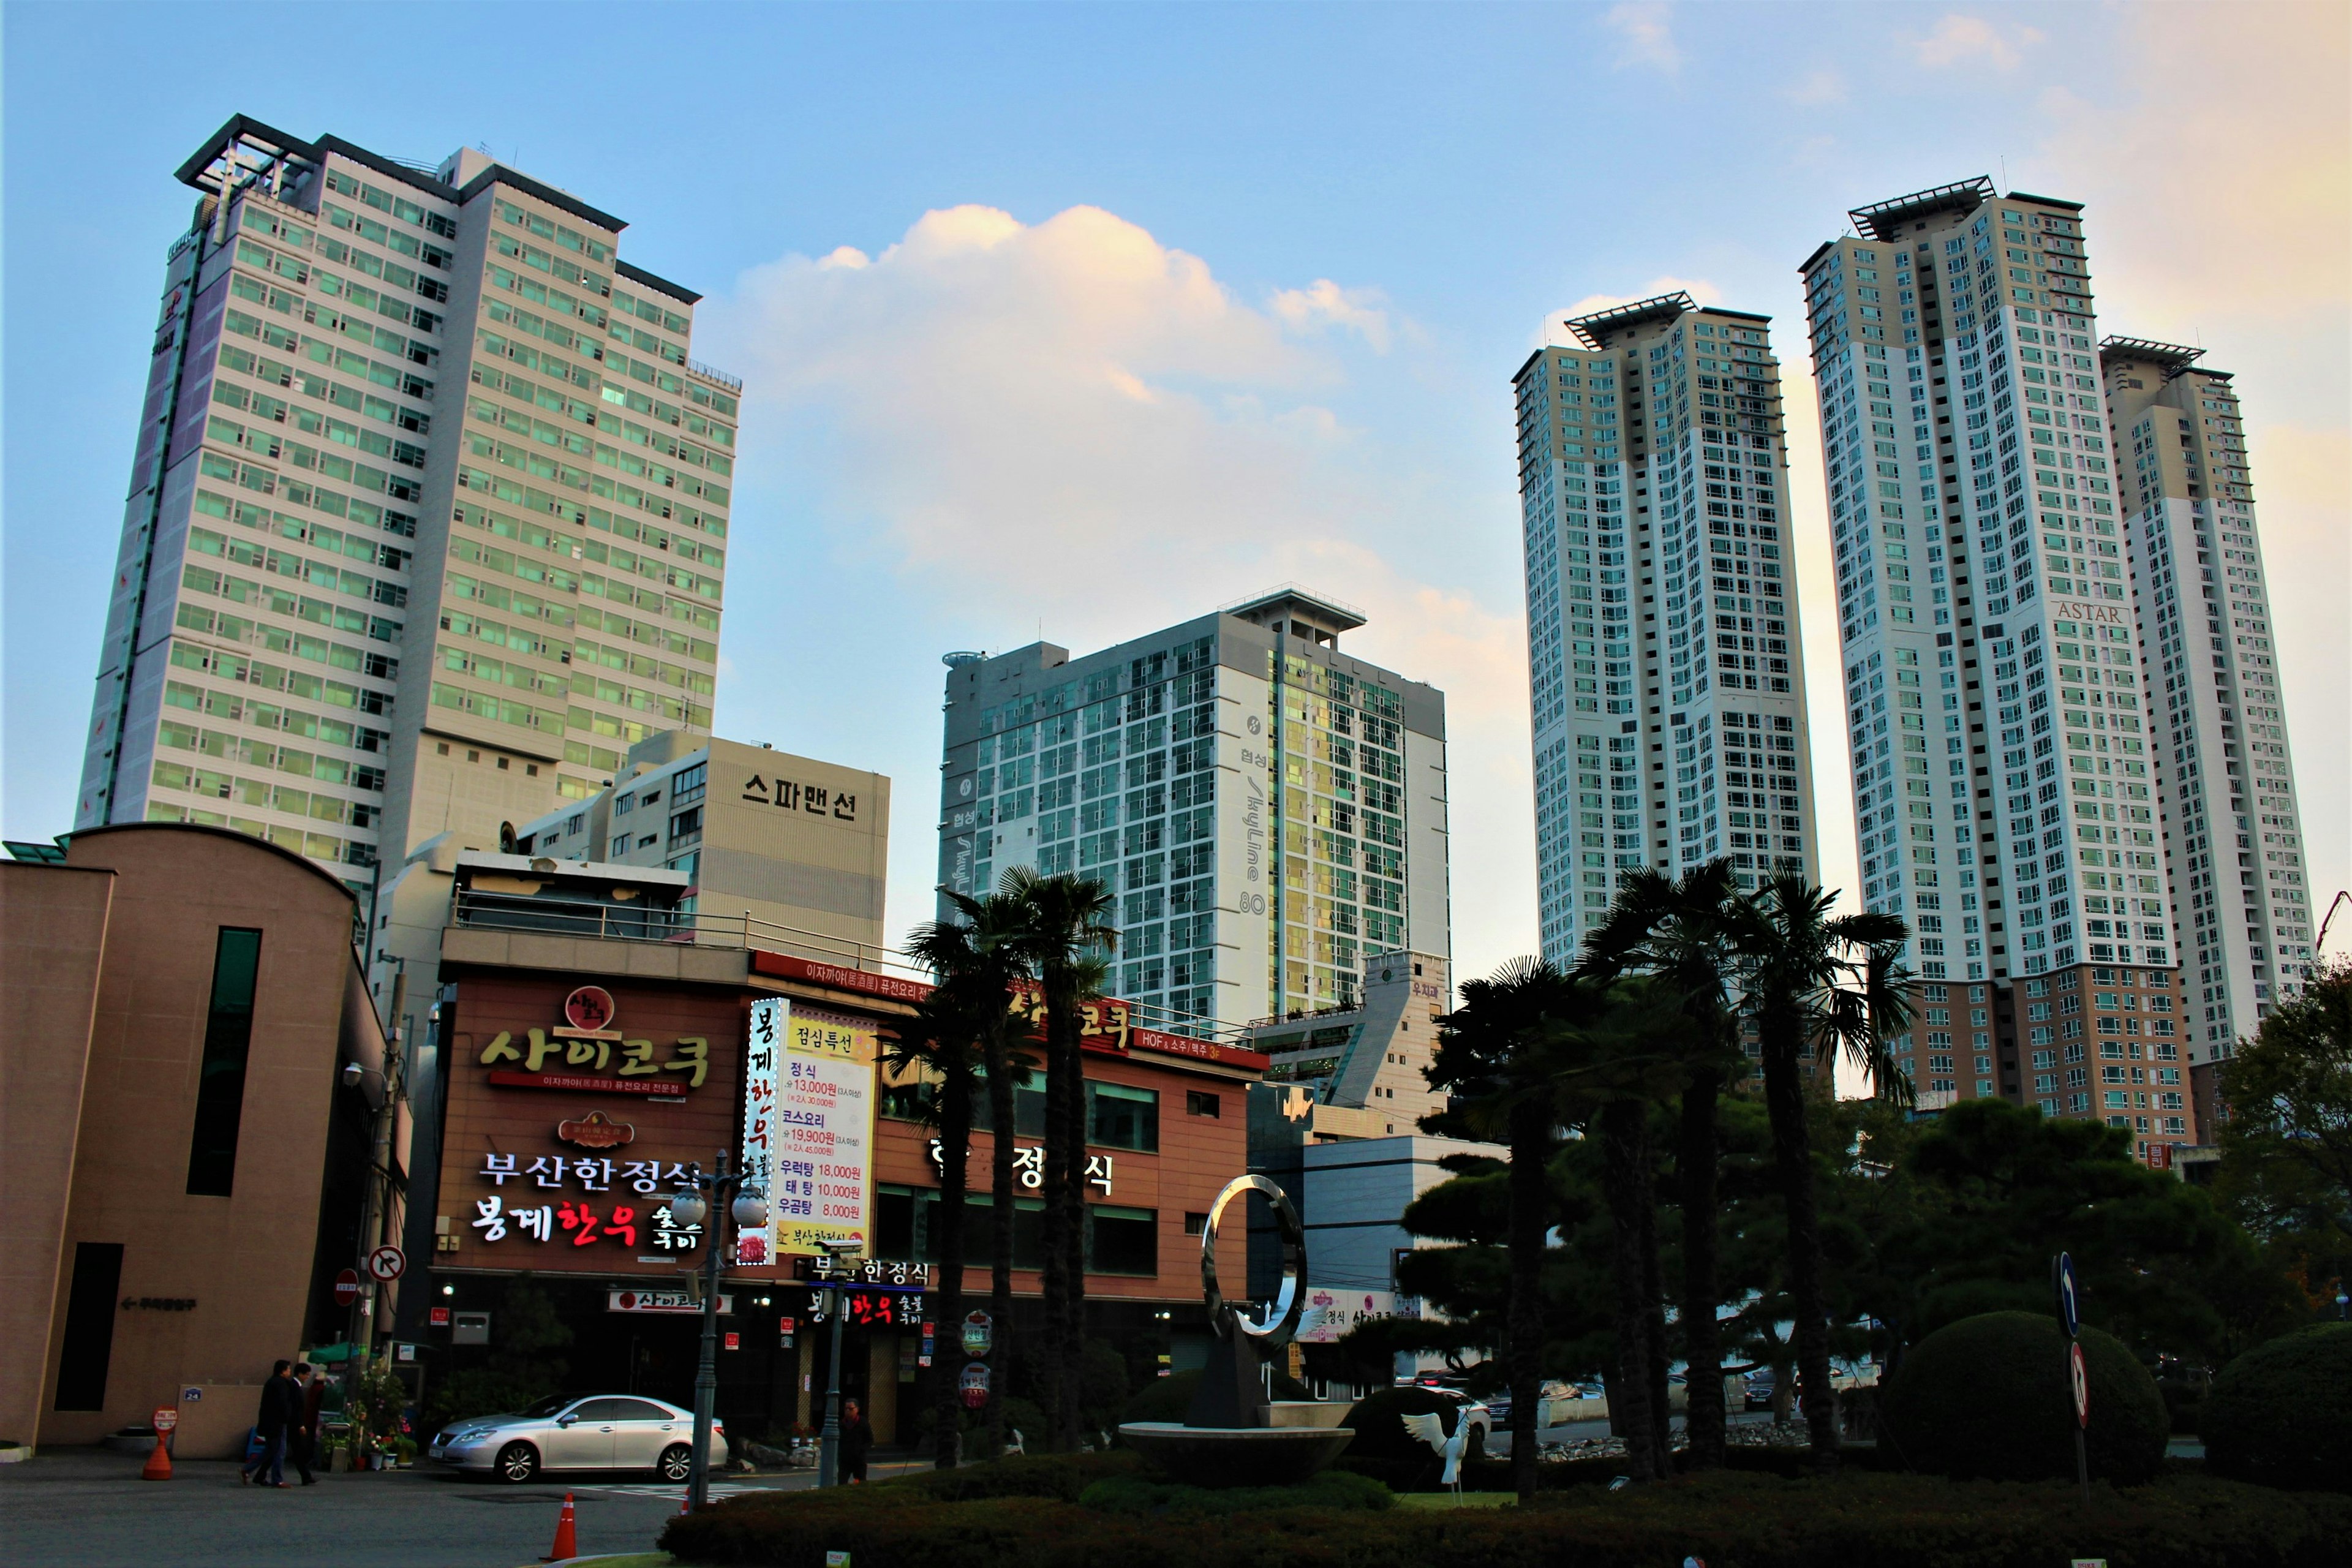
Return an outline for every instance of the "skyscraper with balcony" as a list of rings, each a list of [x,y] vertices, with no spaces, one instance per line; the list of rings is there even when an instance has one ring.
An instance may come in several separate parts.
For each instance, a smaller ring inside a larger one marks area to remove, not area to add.
[[[2274,1001],[2294,996],[2314,956],[2310,894],[2240,406],[2230,373],[2200,367],[2201,349],[2111,336],[2100,345],[2107,409],[2112,426],[2158,796],[2168,826],[2167,889],[2178,925],[2191,1075],[2231,1054],[2237,1039],[2253,1032]]]
[[[2010,192],[1980,177],[1853,209],[1851,234],[1822,245],[1803,264],[1827,469],[1864,892],[1869,907],[1906,915],[1922,993],[1920,1025],[1896,1047],[1927,1105],[1995,1095],[2131,1130],[2143,1153],[2191,1140],[2175,920],[2125,516],[2128,504],[2106,420],[2081,204]]]
[[[1681,292],[1566,321],[1570,341],[1538,350],[1515,374],[1527,577],[1542,952],[1556,961],[1572,957],[1630,868],[1647,866],[1674,872],[1727,855],[1744,887],[1782,868],[1815,878],[1818,863],[1780,379],[1765,317],[1697,304]]]
[[[171,247],[134,457],[75,823],[177,819],[234,826],[305,854],[364,892],[378,864],[443,831],[495,849],[499,829],[602,788],[634,742],[667,729],[709,729],[740,384],[688,359],[696,294],[617,258],[623,220],[469,149],[427,169],[327,137],[305,142],[240,115],[207,140],[176,174],[200,193],[191,229]]]
[[[1334,600],[1288,586],[1085,657],[1043,642],[996,656],[948,655],[939,885],[961,893],[988,892],[1014,866],[1099,878],[1118,897],[1112,993],[1141,1005],[1150,1016],[1238,1023],[1356,1005],[1366,957],[1407,950],[1443,963],[1450,951],[1445,738],[1442,693],[1339,650],[1339,637],[1364,626],[1362,616]]]

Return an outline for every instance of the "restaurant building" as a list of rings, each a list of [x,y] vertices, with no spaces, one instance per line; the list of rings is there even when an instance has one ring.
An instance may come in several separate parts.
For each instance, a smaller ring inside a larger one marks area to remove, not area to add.
[[[0,1436],[46,1446],[89,1444],[176,1406],[180,1457],[222,1457],[239,1450],[273,1360],[345,1339],[353,1314],[335,1299],[334,1275],[358,1262],[368,1143],[384,1092],[385,1040],[361,975],[352,891],[300,854],[227,828],[148,822],[83,829],[62,848],[14,845],[0,870]],[[405,1124],[393,1120],[386,1159],[396,1177],[407,1150]]]
[[[750,1159],[771,1169],[772,1224],[754,1238],[724,1236],[718,1410],[736,1436],[774,1438],[821,1420],[828,1327],[815,1322],[809,1269],[824,1237],[857,1241],[863,1259],[846,1318],[843,1378],[883,1441],[911,1440],[933,1376],[961,1375],[965,1357],[935,1315],[939,1173],[917,1083],[885,1068],[881,1057],[928,987],[819,933],[762,928],[759,944],[718,945],[713,930],[669,912],[682,889],[642,869],[572,861],[540,874],[545,892],[477,893],[476,878],[518,888],[513,871],[458,857],[452,921],[443,932],[431,1042],[436,1104],[419,1111],[434,1148],[420,1157],[413,1221],[431,1266],[427,1289],[412,1295],[402,1335],[424,1342],[429,1378],[561,1361],[563,1386],[690,1402],[699,1342],[698,1284],[710,1237],[673,1221],[667,1203],[690,1166]],[[1245,1096],[1266,1059],[1251,1050],[1132,1026],[1124,1004],[1100,1003],[1085,1044],[1089,1103],[1087,1331],[1148,1358],[1204,1344],[1195,1238],[1216,1192],[1247,1165]],[[1020,1362],[1039,1300],[1037,1199],[1017,1198],[1013,1322],[998,1326],[991,1366]],[[973,1136],[975,1240],[965,1283],[968,1307],[985,1307],[989,1132]],[[1013,1135],[1024,1191],[1042,1184],[1042,1083],[1019,1094]],[[582,913],[565,888],[601,877],[630,889],[631,924]]]

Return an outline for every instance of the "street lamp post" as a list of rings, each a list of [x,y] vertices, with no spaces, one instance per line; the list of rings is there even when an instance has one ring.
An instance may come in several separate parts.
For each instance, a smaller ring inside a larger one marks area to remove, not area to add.
[[[764,1227],[768,1215],[766,1194],[755,1189],[742,1190],[745,1173],[730,1171],[726,1151],[718,1152],[716,1171],[706,1175],[698,1164],[689,1168],[688,1184],[670,1200],[671,1217],[684,1227],[710,1220],[706,1229],[700,1354],[695,1387],[695,1417],[688,1503],[689,1510],[699,1510],[708,1501],[709,1467],[716,1389],[717,1323],[723,1232],[714,1211],[714,1202],[730,1192],[735,1194],[730,1208],[738,1231]],[[712,1196],[708,1203],[701,1194],[706,1189]]]
[[[838,1459],[841,1433],[840,1414],[840,1370],[845,1305],[843,1284],[831,1282],[826,1289],[827,1309],[832,1321],[828,1375],[824,1415],[820,1434],[818,1486],[822,1489],[839,1485]],[[829,1273],[856,1260],[860,1251],[855,1243],[824,1242],[830,1265]]]

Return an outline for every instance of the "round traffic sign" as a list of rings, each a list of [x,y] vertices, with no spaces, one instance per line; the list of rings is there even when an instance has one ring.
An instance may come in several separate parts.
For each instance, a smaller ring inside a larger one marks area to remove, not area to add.
[[[966,1364],[960,1377],[960,1390],[962,1402],[968,1408],[978,1409],[987,1405],[991,1384],[990,1369],[984,1362],[974,1361]]]
[[[373,1250],[367,1258],[368,1273],[375,1279],[381,1282],[389,1283],[398,1279],[404,1270],[404,1257],[397,1247],[384,1244]]]
[[[173,1407],[158,1407],[152,1412],[152,1424],[154,1431],[160,1434],[167,1434],[174,1430],[179,1421],[179,1411]]]
[[[2078,1342],[2069,1344],[2069,1367],[2071,1389],[2074,1413],[2078,1426],[2087,1428],[2088,1390],[2086,1361],[2081,1345]]]
[[[965,1318],[961,1332],[961,1348],[969,1358],[986,1358],[992,1348],[992,1319],[985,1311],[974,1310]]]
[[[2080,1325],[2077,1281],[2070,1255],[2061,1252],[2053,1261],[2053,1282],[2061,1326],[2071,1340],[2078,1333]]]
[[[336,1301],[339,1306],[348,1307],[357,1300],[362,1288],[356,1270],[346,1268],[337,1274],[333,1288]]]

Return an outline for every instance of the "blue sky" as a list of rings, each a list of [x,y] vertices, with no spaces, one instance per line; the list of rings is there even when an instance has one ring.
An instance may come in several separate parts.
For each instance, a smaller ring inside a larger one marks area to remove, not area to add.
[[[1856,205],[1972,175],[2084,202],[2104,331],[2196,342],[2241,377],[2285,661],[2289,716],[2319,897],[2352,880],[2347,641],[2347,26],[2341,7],[2155,5],[950,6],[110,6],[13,3],[0,12],[5,36],[5,668],[0,675],[0,828],[16,838],[68,827],[162,258],[191,207],[169,172],[231,112],[423,161],[468,143],[630,219],[624,255],[708,294],[694,352],[749,379],[717,719],[722,734],[887,772],[897,782],[892,927],[929,915],[940,652],[1049,639],[1083,651],[1295,578],[1370,612],[1353,650],[1447,689],[1453,727],[1456,959],[1471,973],[1536,945],[1523,631],[1508,375],[1568,308],[1675,288],[1773,317],[1789,378],[1827,879],[1853,876],[1820,487],[1795,267]]]

